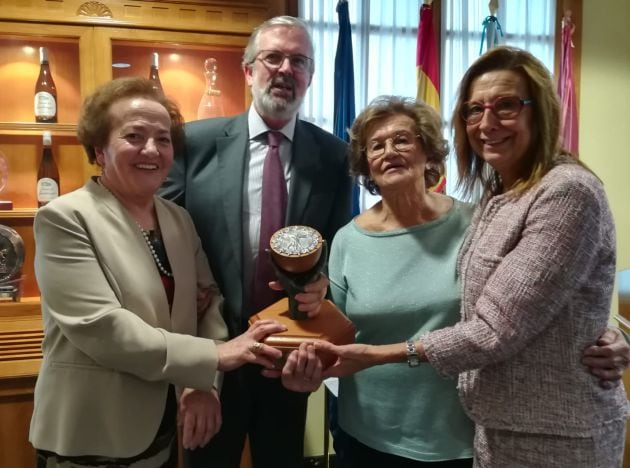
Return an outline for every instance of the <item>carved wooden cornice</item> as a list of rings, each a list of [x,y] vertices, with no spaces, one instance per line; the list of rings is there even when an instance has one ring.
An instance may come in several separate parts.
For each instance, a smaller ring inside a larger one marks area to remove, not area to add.
[[[102,17],[109,18],[113,18],[112,12],[106,5],[100,2],[94,1],[88,1],[79,6],[76,15],[79,16]]]
[[[46,24],[81,24],[128,27],[189,32],[227,33],[232,34],[249,35],[255,26],[272,16],[285,13],[283,0],[211,0],[207,1],[197,0],[98,0],[33,0],[23,3],[12,0],[0,0],[0,20],[35,22]]]

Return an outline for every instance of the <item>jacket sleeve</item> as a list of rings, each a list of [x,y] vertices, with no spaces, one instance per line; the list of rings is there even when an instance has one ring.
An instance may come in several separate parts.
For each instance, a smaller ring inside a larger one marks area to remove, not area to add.
[[[199,238],[195,235],[197,248],[195,256],[196,260],[198,276],[198,288],[209,288],[212,295],[212,299],[210,305],[203,311],[199,311],[200,317],[198,327],[198,336],[214,340],[218,344],[227,341],[229,337],[227,326],[223,318],[223,305],[224,299],[218,287],[210,269],[206,255],[201,246]],[[217,371],[214,381],[213,386],[219,390],[221,389],[223,381],[223,372]],[[191,228],[194,234],[194,228],[191,220]]]
[[[428,360],[443,375],[455,375],[466,370],[479,368],[508,359],[524,349],[550,325],[567,306],[574,294],[590,280],[596,265],[607,261],[614,269],[614,229],[601,184],[592,177],[581,177],[578,182],[567,177],[542,191],[529,208],[519,240],[515,247],[502,258],[494,258],[482,252],[473,259],[486,265],[468,265],[470,272],[479,267],[495,269],[484,286],[478,300],[472,305],[474,312],[470,320],[461,322],[452,327],[430,333],[422,341]],[[463,280],[474,280],[468,274]]]

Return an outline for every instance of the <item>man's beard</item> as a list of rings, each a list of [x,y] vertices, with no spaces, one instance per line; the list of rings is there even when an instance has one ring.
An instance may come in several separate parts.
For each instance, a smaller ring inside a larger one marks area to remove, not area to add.
[[[296,98],[296,81],[292,76],[280,75],[273,78],[264,89],[252,85],[252,93],[254,101],[261,114],[268,116],[274,119],[290,119],[296,114],[302,102],[303,98]],[[274,85],[278,85],[291,88],[291,97],[287,98],[272,95],[272,89]]]

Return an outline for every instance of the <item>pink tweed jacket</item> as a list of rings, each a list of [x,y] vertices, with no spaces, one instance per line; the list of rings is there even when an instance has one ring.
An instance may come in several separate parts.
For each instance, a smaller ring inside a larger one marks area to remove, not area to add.
[[[458,266],[463,288],[461,313],[462,321],[455,326],[430,333],[422,341],[431,364],[444,376],[459,376],[459,391],[464,408],[476,423],[495,429],[583,437],[599,433],[607,422],[625,419],[627,415],[627,401],[623,386],[610,390],[603,390],[580,362],[583,349],[594,342],[607,325],[615,271],[615,238],[613,221],[601,183],[593,174],[564,157],[539,183],[517,199],[504,194],[492,197],[478,208],[461,251]]]

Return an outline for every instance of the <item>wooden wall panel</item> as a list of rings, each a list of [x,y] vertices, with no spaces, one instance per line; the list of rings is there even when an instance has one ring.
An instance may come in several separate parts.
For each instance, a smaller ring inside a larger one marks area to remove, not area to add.
[[[32,395],[7,395],[3,393],[11,393],[11,389],[6,387],[11,383],[0,381],[0,438],[3,448],[0,452],[0,467],[26,468],[35,466],[35,457],[34,450],[28,441],[28,433],[33,406],[33,400]],[[29,387],[34,387],[34,378],[27,383]]]

